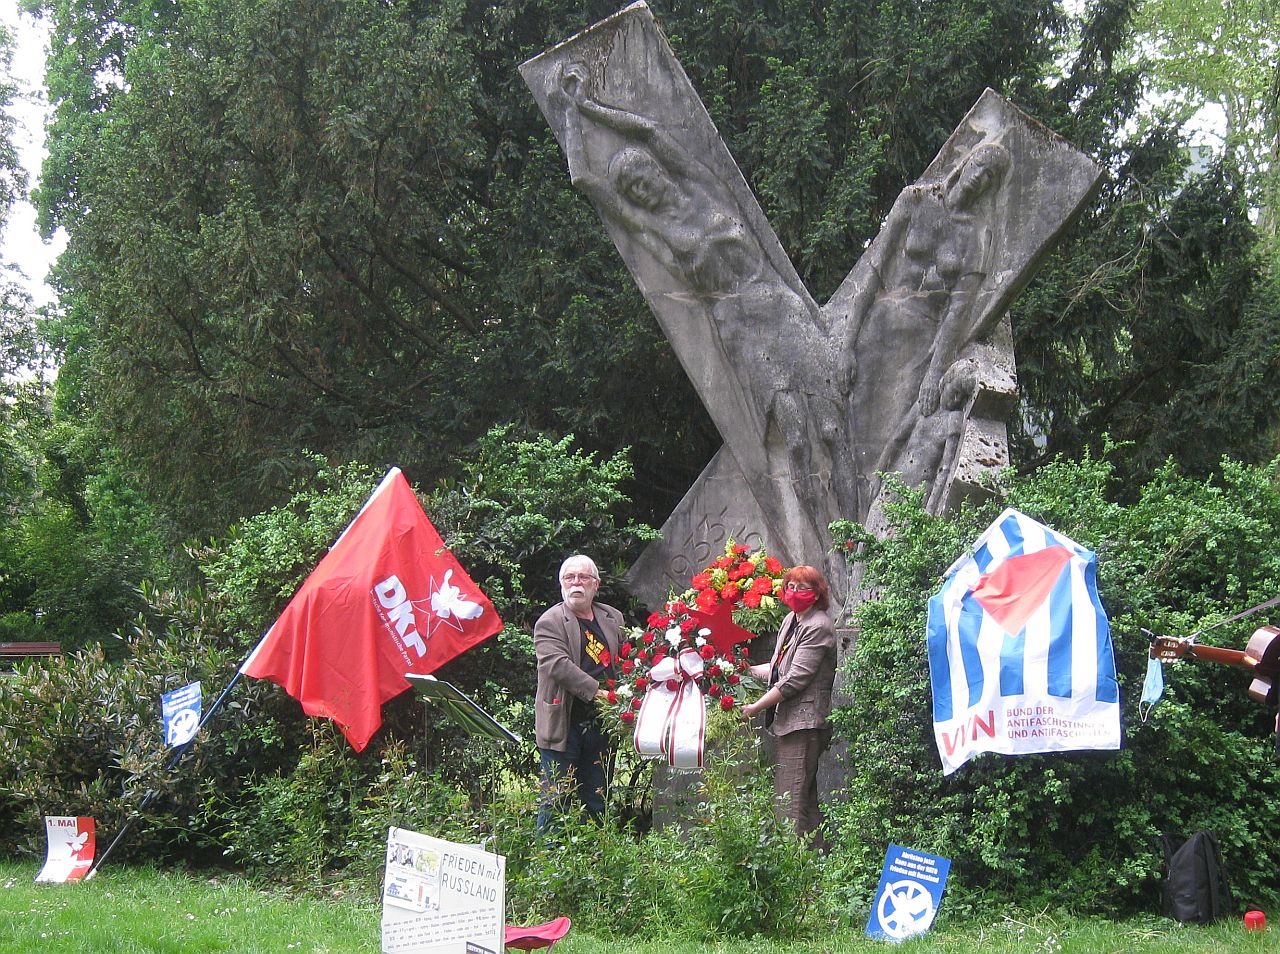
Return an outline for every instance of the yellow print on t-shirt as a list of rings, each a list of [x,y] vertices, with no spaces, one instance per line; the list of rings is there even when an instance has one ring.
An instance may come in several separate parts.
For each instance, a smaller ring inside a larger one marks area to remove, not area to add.
[[[605,645],[594,632],[587,629],[585,649],[587,655],[594,663],[599,664],[603,654],[608,650]]]

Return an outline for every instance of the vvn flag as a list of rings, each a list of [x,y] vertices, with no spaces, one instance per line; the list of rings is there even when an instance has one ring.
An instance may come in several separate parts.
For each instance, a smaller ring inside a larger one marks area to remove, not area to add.
[[[360,752],[381,724],[381,705],[410,687],[404,673],[426,674],[500,630],[502,624],[489,600],[467,575],[426,516],[400,469],[393,468],[304,583],[240,669],[246,675],[274,680],[300,701],[306,714],[333,719],[354,748]]]
[[[1017,754],[1120,747],[1119,696],[1108,622],[1096,589],[1096,555],[1016,510],[1008,509],[977,540],[971,553],[950,567],[943,588],[929,601],[927,638],[933,695],[934,731],[945,774],[949,774],[978,752]]]

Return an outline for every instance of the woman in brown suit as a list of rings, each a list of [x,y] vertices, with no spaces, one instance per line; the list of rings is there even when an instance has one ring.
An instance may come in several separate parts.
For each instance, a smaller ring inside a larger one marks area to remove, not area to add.
[[[791,610],[781,625],[776,649],[770,663],[751,667],[752,675],[768,683],[768,689],[757,701],[742,708],[748,718],[764,710],[766,723],[776,738],[775,792],[778,797],[778,816],[793,819],[797,833],[806,836],[822,823],[816,780],[818,759],[831,740],[828,724],[836,665],[836,647],[833,622],[826,612],[830,604],[828,584],[820,572],[812,566],[798,565],[784,575],[782,599]]]

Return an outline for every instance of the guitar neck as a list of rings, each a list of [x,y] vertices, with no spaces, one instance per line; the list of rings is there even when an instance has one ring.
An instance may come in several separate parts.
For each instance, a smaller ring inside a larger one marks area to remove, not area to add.
[[[1218,647],[1197,644],[1193,644],[1187,650],[1186,657],[1223,664],[1245,669],[1253,669],[1257,664],[1257,660],[1249,656],[1245,652]]]

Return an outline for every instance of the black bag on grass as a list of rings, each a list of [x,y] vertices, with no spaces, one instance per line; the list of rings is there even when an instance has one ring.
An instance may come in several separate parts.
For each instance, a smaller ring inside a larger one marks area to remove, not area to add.
[[[1168,834],[1163,835],[1166,871],[1162,894],[1162,914],[1182,923],[1208,923],[1221,917],[1234,908],[1234,902],[1223,867],[1217,838],[1211,831],[1200,831],[1184,841]]]

